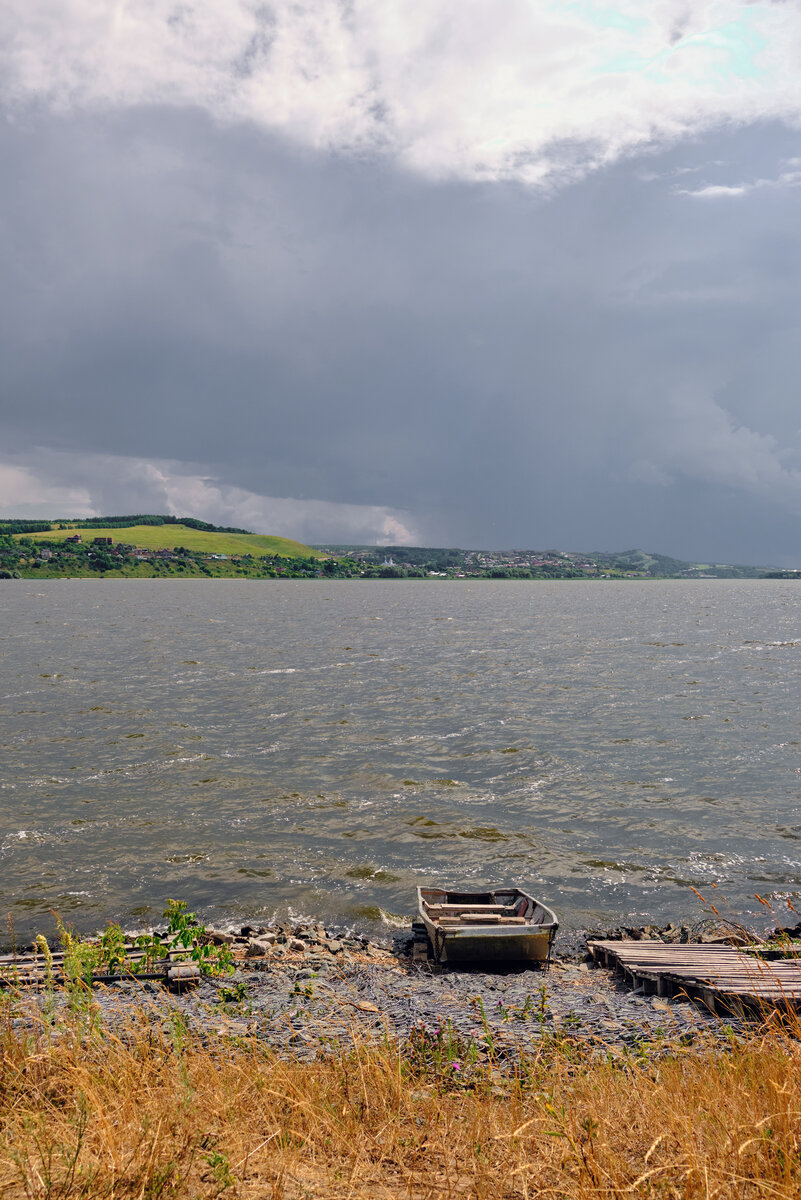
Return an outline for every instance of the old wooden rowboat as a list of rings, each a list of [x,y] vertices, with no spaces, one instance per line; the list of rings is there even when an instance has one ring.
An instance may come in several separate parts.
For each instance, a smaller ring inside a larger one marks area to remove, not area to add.
[[[422,887],[418,891],[418,915],[425,927],[435,960],[453,965],[491,966],[547,964],[558,925],[554,912],[530,895],[516,887],[497,887],[481,892]]]

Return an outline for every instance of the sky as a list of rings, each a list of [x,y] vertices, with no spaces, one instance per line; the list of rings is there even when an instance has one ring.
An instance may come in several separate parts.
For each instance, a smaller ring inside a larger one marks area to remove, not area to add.
[[[694,560],[801,566],[801,0],[151,0],[5,0],[0,21],[0,516],[78,516],[165,511],[315,542],[615,550],[637,547]]]

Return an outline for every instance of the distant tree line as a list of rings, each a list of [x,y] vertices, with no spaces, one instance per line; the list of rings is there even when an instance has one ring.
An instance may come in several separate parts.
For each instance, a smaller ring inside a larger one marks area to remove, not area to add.
[[[237,533],[247,534],[252,532],[244,528],[219,526],[190,517],[183,517],[160,514],[132,514],[105,517],[87,518],[63,523],[73,524],[79,528],[119,528],[137,525],[161,526],[178,524],[204,532]]]
[[[52,523],[48,521],[18,520],[10,519],[12,520],[0,520],[0,535],[26,534],[29,533],[50,531],[52,528]]]
[[[77,528],[120,528],[137,525],[160,526],[178,524],[201,531],[240,534],[248,534],[252,531],[243,528],[219,526],[190,517],[182,517],[159,514],[132,514],[112,516],[69,519],[65,518],[46,520],[0,519],[0,533],[17,534],[52,531],[59,526],[73,526]]]

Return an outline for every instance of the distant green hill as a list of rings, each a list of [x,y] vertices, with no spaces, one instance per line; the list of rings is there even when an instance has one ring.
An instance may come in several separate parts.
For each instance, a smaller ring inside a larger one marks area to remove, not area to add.
[[[769,568],[765,567],[715,563],[700,563],[682,560],[667,556],[636,549],[617,553],[601,552],[593,552],[588,556],[598,563],[600,567],[626,572],[641,572],[648,576],[668,578],[704,577],[725,578],[761,578]]]
[[[168,549],[179,546],[195,552],[210,554],[242,555],[249,554],[254,556],[273,555],[289,558],[325,558],[319,551],[299,542],[275,536],[244,533],[210,532],[179,523],[118,526],[114,524],[102,526],[79,523],[69,526],[54,521],[63,527],[46,531],[13,534],[18,539],[24,536],[36,541],[49,542],[63,541],[79,533],[85,543],[97,537],[111,537],[114,543],[122,543],[149,550]]]

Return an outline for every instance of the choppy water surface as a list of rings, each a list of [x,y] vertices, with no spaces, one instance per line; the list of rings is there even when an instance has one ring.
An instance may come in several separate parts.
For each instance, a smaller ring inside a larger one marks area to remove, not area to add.
[[[801,649],[801,587],[792,581],[627,583],[199,581],[0,583],[0,912],[13,912],[19,932],[50,924],[51,908],[87,930],[110,918],[156,918],[166,897],[180,897],[217,919],[306,913],[349,924],[408,914],[419,882],[519,881],[554,905],[563,921],[577,925],[701,915],[691,884],[708,893],[713,882],[740,914],[760,908],[752,894],[795,898],[801,889],[801,740],[797,682]]]

